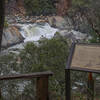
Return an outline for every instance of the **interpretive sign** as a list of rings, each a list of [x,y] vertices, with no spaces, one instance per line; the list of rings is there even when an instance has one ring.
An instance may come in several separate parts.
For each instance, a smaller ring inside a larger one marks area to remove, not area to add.
[[[88,44],[76,43],[78,44],[74,43],[73,42],[70,52],[70,56],[69,54],[67,65],[65,71],[66,87],[66,99],[64,100],[71,100],[71,85],[70,70],[82,71],[89,72],[91,72],[100,73],[100,44]],[[90,77],[89,75],[90,78],[88,80],[88,85],[89,91],[87,90],[89,92],[88,94],[87,92],[87,100],[94,100],[94,81],[92,79],[92,73],[89,73]],[[92,91],[92,95],[91,93],[90,90]],[[90,98],[89,96],[90,94]]]
[[[87,71],[96,72],[100,72],[100,45],[98,44],[73,44],[71,49],[71,53],[68,60],[68,64],[66,68],[69,69],[80,70]]]

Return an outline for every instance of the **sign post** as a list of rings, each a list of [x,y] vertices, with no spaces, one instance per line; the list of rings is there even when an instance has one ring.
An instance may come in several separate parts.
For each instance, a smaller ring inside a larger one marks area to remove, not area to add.
[[[87,87],[88,85],[87,90],[87,100],[94,100],[94,82],[92,74],[93,73],[89,73],[88,78],[88,80]]]
[[[70,70],[74,70],[78,71],[89,72],[87,86],[88,86],[87,93],[87,100],[94,100],[94,81],[92,75],[92,73],[100,73],[100,44],[90,44],[76,43],[78,44],[74,43],[73,43],[71,47],[71,49],[67,64],[65,71],[66,73],[66,98],[65,100],[71,100],[71,90],[68,89],[71,89],[70,84],[71,83],[70,80]]]

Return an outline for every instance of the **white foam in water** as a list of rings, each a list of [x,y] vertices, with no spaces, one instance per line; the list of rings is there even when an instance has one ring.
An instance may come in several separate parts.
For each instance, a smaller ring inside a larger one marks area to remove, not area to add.
[[[44,37],[49,39],[53,37],[54,35],[58,30],[58,29],[53,28],[47,23],[43,24],[45,25],[31,24],[25,25],[22,27],[21,34],[25,39],[24,38],[24,42],[35,41],[41,40],[39,39],[42,37]]]

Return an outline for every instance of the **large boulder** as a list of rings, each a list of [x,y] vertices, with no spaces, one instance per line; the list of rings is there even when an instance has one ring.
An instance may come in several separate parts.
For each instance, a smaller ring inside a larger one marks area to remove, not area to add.
[[[70,18],[66,17],[65,18],[58,16],[50,16],[52,17],[48,17],[48,22],[51,26],[61,29],[67,29],[68,30],[73,28],[72,22]]]
[[[73,42],[78,41],[84,41],[85,40],[86,41],[90,38],[87,34],[79,32],[80,31],[70,30],[71,31],[65,30],[61,30],[59,31],[60,35],[61,35],[73,41]]]
[[[4,32],[2,38],[2,47],[6,47],[11,45],[16,44],[22,41],[23,41],[23,39],[18,29],[16,28],[18,27],[12,26],[7,27],[9,28],[4,29]]]

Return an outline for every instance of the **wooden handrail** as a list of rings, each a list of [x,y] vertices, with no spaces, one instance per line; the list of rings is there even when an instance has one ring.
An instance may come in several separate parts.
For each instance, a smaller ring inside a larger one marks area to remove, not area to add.
[[[0,76],[0,80],[6,80],[19,79],[26,78],[24,79],[29,78],[27,79],[32,78],[38,78],[48,76],[52,76],[54,74],[50,71],[45,71],[47,72],[37,72],[30,74],[21,74],[15,75],[11,76],[13,75],[5,76]]]
[[[50,71],[45,71],[47,72],[38,72],[30,74],[25,74],[15,75],[11,76],[13,75],[5,76],[0,76],[0,80],[8,80],[21,79],[23,78],[24,79],[37,78],[36,85],[36,100],[49,100],[48,87],[48,80],[49,76],[52,76],[54,74]],[[1,90],[0,92],[0,99],[1,97]]]

